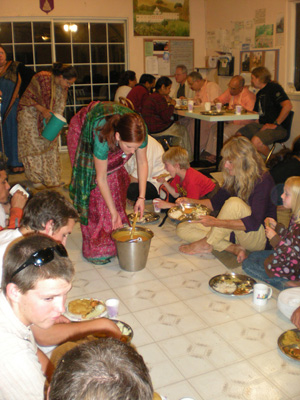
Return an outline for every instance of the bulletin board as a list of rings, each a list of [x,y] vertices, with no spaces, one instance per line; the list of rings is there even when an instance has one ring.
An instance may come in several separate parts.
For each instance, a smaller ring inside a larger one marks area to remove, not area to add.
[[[171,76],[175,75],[175,70],[177,65],[182,64],[186,66],[188,71],[191,72],[194,70],[194,39],[164,39],[160,38],[158,39],[144,39],[144,72],[150,74],[164,76]]]
[[[278,80],[279,53],[279,49],[273,50],[258,50],[240,51],[240,73],[251,73],[252,70],[257,67],[262,66],[266,67],[271,73],[272,80]]]

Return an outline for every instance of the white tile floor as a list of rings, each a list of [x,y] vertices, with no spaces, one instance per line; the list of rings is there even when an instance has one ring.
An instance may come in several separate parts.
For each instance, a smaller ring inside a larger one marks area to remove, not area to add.
[[[157,224],[147,225],[155,234],[152,242],[146,268],[140,272],[132,273],[121,270],[117,258],[105,266],[96,266],[84,260],[81,255],[81,232],[78,224],[68,240],[67,248],[76,268],[76,278],[69,297],[71,299],[83,296],[89,296],[102,299],[116,297],[120,299],[119,318],[131,325],[134,331],[133,343],[144,358],[149,368],[156,391],[170,400],[177,400],[183,397],[191,397],[196,400],[235,400],[239,399],[252,400],[300,400],[300,365],[286,359],[277,349],[277,338],[284,331],[294,327],[276,308],[276,292],[265,309],[259,310],[253,306],[251,297],[237,298],[230,298],[213,293],[208,286],[209,279],[215,275],[226,271],[226,267],[212,255],[200,256],[186,256],[177,250],[181,242],[175,233],[175,224],[168,221],[160,229]]]

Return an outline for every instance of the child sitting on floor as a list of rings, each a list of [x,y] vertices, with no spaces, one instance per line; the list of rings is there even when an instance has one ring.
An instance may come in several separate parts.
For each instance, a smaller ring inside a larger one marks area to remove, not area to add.
[[[177,197],[186,197],[194,199],[199,199],[205,196],[209,198],[215,194],[217,190],[217,186],[212,180],[196,170],[190,167],[189,159],[187,150],[178,146],[172,147],[163,154],[162,159],[166,169],[173,179],[171,182],[167,182],[164,177],[156,177],[157,181],[162,184],[160,191],[160,194],[163,188],[167,190],[167,195],[169,202],[161,199],[155,199],[157,208],[166,209],[172,207]]]
[[[289,225],[287,229],[281,224],[270,218],[265,218],[266,235],[275,250],[269,250],[254,252],[243,262],[243,270],[252,277],[262,280],[281,290],[286,286],[300,286],[300,193],[300,177],[293,176],[287,179],[284,186],[284,191],[282,195],[283,207],[292,209],[292,216]]]

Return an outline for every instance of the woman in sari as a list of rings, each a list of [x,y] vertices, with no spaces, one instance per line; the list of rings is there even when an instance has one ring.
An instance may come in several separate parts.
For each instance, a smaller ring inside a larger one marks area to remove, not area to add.
[[[43,119],[49,120],[53,113],[63,114],[67,99],[68,89],[75,81],[78,76],[74,67],[60,63],[55,63],[52,69],[52,73],[47,71],[42,71],[36,74],[32,79],[24,94],[20,100],[18,111],[18,136],[19,156],[23,163],[25,168],[25,175],[33,184],[35,188],[51,187],[55,187],[60,185],[61,170],[58,147],[58,138],[50,142],[41,135],[44,128]]]
[[[10,173],[21,173],[25,170],[22,164],[18,159],[18,150],[17,139],[18,135],[17,118],[17,108],[19,101],[19,96],[26,87],[34,74],[33,70],[27,67],[22,63],[14,61],[7,61],[7,54],[4,48],[0,44],[0,96],[2,94],[1,113],[3,133],[3,144],[0,140],[0,151],[4,146],[4,152],[7,158],[7,163]]]
[[[131,179],[123,166],[135,152],[136,154],[139,184],[139,196],[134,208],[135,212],[139,211],[143,216],[148,166],[146,155],[147,140],[146,125],[140,116],[128,108],[118,104],[109,102],[100,103],[94,102],[75,115],[70,122],[68,134],[68,144],[71,160],[74,160],[74,152],[77,147],[73,168],[73,173],[70,188],[70,195],[76,207],[80,214],[83,239],[83,255],[87,260],[96,264],[104,264],[110,261],[110,258],[116,255],[116,248],[110,234],[113,230],[123,226],[128,220],[126,213],[126,194]]]

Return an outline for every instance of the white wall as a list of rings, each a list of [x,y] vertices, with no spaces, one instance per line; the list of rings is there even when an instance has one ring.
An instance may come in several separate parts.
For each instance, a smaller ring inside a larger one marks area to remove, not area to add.
[[[144,71],[143,41],[144,37],[135,37],[133,34],[133,0],[54,0],[54,10],[47,15],[39,9],[39,0],[2,0],[1,9],[1,17],[8,17],[8,19],[16,17],[23,17],[28,18],[32,17],[51,18],[57,17],[74,18],[126,18],[128,22],[129,58],[129,68],[135,71],[139,77]],[[205,15],[204,0],[190,0],[190,38],[194,39],[194,66],[203,66],[205,58]]]

